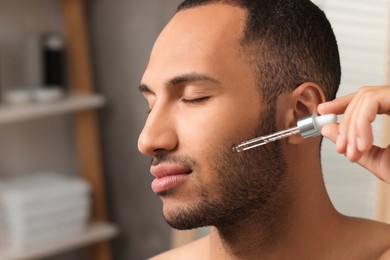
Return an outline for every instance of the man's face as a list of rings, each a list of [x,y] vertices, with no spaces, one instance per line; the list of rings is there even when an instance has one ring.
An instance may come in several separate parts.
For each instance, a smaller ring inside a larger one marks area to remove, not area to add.
[[[148,102],[150,110],[145,126],[139,138],[138,146],[141,152],[152,157],[151,173],[156,177],[152,184],[152,188],[162,199],[164,217],[171,225],[179,229],[192,228],[207,225],[220,225],[230,222],[247,214],[250,209],[259,205],[266,205],[280,180],[284,169],[277,145],[272,145],[242,153],[233,153],[232,146],[245,140],[271,131],[274,122],[273,114],[264,109],[260,101],[259,94],[252,71],[239,43],[244,23],[244,11],[235,7],[219,4],[213,4],[182,11],[176,14],[160,35],[155,44],[140,88]]]

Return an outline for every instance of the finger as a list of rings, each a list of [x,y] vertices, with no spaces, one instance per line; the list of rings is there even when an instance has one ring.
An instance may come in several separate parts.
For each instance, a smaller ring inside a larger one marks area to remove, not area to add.
[[[339,132],[341,136],[343,136],[342,140],[346,142],[342,144],[346,149],[346,156],[350,161],[355,162],[360,159],[361,156],[371,148],[373,140],[373,137],[371,123],[374,121],[378,107],[376,102],[372,102],[372,98],[367,93],[367,88],[361,88],[355,95],[349,104],[345,111],[342,122],[340,123]]]
[[[340,97],[330,102],[325,103],[318,105],[318,112],[322,114],[327,114],[331,113],[340,114],[346,113],[349,107],[351,111],[352,103],[356,93],[353,93],[346,96]],[[347,136],[350,117],[347,113],[343,118],[338,128],[338,136],[336,142],[336,149],[338,153],[346,154],[348,150],[348,140]],[[353,154],[351,147],[349,150],[351,155]]]
[[[371,172],[377,177],[383,181],[390,183],[390,144],[386,149],[378,147],[379,146],[372,146],[368,153],[367,151],[359,160],[357,163]]]
[[[322,135],[331,141],[336,144],[338,136],[338,124],[329,124],[327,125],[326,125],[322,128],[321,133]]]
[[[328,124],[323,127],[321,131],[322,135],[336,144],[336,148],[339,143],[345,141],[340,139],[342,138],[339,134],[339,124]],[[354,162],[358,160],[362,157],[363,153],[358,152],[357,154],[351,154],[350,157],[347,156],[348,152],[351,152],[346,149],[344,150],[340,150],[336,149],[340,154],[344,154],[349,160]]]
[[[345,113],[339,125],[338,130],[339,133],[336,142],[336,150],[340,153],[345,154],[350,161],[355,162],[361,158],[363,154],[371,149],[373,142],[373,136],[371,123],[374,121],[377,113],[389,113],[390,109],[390,86],[378,86],[376,87],[362,87],[355,93],[338,98],[334,101],[322,104],[318,107],[318,111],[323,114],[330,113]]]
[[[345,154],[347,150],[343,149],[339,149],[340,143],[344,142],[344,140],[340,140],[343,138],[339,135],[339,124],[329,124],[327,125],[326,125],[322,128],[321,133],[322,135],[331,141],[336,144],[336,151],[341,154]]]
[[[357,123],[360,119],[356,117],[359,113],[361,102],[361,97],[357,93],[349,104],[345,112],[343,119],[341,123],[340,131],[340,135],[346,136],[345,141],[346,139],[346,155],[348,159],[352,162],[356,162],[363,154],[358,150],[357,145]]]
[[[351,101],[346,110],[340,127],[340,135],[347,135],[346,140],[347,151],[346,155],[351,161],[355,162],[361,157],[363,153],[369,151],[372,145],[373,137],[371,123],[375,120],[376,114],[378,111],[378,103],[372,101],[378,99],[371,96],[376,92],[372,92],[373,87],[366,87],[359,90]]]
[[[383,181],[390,183],[390,145],[385,149],[376,146],[372,146],[369,151],[364,153],[359,159],[357,163],[371,172],[377,177]],[[334,143],[336,143],[339,137],[338,132],[338,124],[330,124],[323,127],[321,132],[323,136],[330,140]]]
[[[332,113],[337,114],[343,114],[346,108],[355,95],[355,93],[353,93],[348,95],[337,98],[332,101],[326,102],[319,105],[317,109],[319,113],[323,115]]]
[[[376,117],[376,113],[378,110],[378,104],[374,102],[370,102],[367,97],[363,96],[358,99],[357,107],[353,114],[352,118],[350,122],[353,127],[353,131],[351,131],[351,138],[355,139],[356,147],[357,150],[363,153],[369,151],[372,145],[373,141],[373,136],[372,123]]]
[[[342,114],[345,110],[349,103],[354,97],[358,93],[370,92],[374,95],[379,95],[373,99],[379,104],[379,109],[377,112],[381,114],[385,114],[390,115],[390,99],[388,98],[390,95],[390,86],[367,86],[365,87],[361,87],[358,92],[353,93],[345,96],[339,97],[331,101],[323,103],[318,106],[318,112],[321,114],[330,114],[328,113]]]

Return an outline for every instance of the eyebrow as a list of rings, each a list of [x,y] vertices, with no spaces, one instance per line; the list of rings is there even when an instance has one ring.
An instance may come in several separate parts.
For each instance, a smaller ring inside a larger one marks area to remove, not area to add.
[[[218,80],[212,77],[205,74],[197,73],[189,73],[185,74],[179,75],[169,80],[165,83],[165,86],[169,88],[180,84],[192,82],[196,82],[211,83],[216,85],[220,83]],[[150,88],[145,84],[141,84],[139,87],[139,91],[142,93],[150,93],[152,92]]]

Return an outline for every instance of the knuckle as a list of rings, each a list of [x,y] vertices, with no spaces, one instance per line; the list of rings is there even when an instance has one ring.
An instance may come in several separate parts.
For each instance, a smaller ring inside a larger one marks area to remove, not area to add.
[[[347,126],[343,121],[341,123],[340,121],[338,132],[341,134],[345,134],[346,132]]]
[[[358,95],[364,97],[370,96],[375,93],[375,91],[373,87],[369,86],[362,86],[364,87],[360,87],[358,91]]]

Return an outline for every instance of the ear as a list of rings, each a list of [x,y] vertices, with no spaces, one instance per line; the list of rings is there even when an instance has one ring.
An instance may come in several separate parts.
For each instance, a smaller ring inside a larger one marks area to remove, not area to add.
[[[317,108],[319,104],[325,102],[325,96],[321,87],[314,83],[310,82],[305,82],[299,86],[290,93],[290,102],[292,102],[288,115],[285,122],[287,127],[295,127],[299,118],[308,114],[313,113],[317,114]],[[299,135],[295,135],[288,138],[287,142],[290,144],[298,144],[302,143],[304,139]]]

